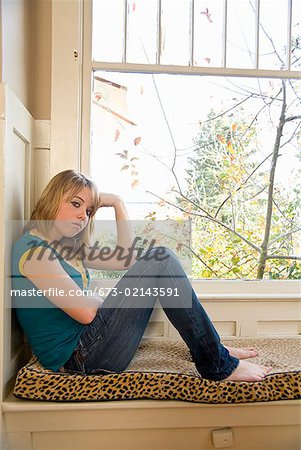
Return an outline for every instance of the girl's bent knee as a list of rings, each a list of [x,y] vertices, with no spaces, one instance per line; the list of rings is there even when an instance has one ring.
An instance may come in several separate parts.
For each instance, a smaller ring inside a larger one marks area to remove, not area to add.
[[[175,258],[177,259],[176,255],[168,247],[162,246],[157,246],[146,252],[142,256],[140,259],[150,261],[154,261],[159,262],[168,260],[170,258],[174,259]]]

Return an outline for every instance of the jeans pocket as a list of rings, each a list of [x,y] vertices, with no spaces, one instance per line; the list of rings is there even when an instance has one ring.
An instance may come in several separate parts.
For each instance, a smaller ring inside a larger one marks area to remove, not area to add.
[[[84,358],[80,348],[78,346],[77,348],[72,354],[68,361],[65,363],[63,367],[65,371],[69,373],[80,374],[84,374],[86,373],[85,369]]]

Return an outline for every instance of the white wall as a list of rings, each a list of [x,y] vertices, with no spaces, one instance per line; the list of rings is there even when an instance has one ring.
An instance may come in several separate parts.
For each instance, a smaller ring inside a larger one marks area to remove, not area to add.
[[[52,4],[51,0],[1,0],[1,68],[0,81],[8,84],[10,88],[34,117],[40,119],[50,119],[51,73],[51,8]]]

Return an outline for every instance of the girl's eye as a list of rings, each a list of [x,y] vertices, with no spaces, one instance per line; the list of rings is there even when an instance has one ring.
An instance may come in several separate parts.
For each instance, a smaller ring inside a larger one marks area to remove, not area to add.
[[[73,201],[70,203],[75,207],[77,208],[81,206],[80,205],[79,202]]]
[[[92,213],[92,210],[88,209],[86,211],[87,216],[89,216],[90,217]]]

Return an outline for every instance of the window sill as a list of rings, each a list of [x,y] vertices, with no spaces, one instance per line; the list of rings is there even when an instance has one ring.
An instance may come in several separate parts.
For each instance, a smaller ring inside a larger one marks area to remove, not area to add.
[[[290,300],[297,301],[301,301],[301,284],[300,280],[216,280],[191,280],[194,288],[200,299],[221,300],[246,301],[250,300],[255,301],[269,300],[274,301]]]

